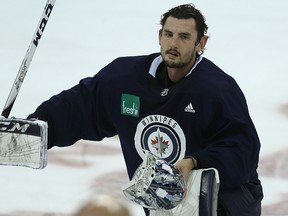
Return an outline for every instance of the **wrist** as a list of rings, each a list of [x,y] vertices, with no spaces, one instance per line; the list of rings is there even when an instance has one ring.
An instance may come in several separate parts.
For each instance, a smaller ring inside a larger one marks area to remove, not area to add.
[[[192,156],[187,156],[183,158],[186,159],[191,159],[192,161],[193,166],[192,170],[197,168],[197,160]]]

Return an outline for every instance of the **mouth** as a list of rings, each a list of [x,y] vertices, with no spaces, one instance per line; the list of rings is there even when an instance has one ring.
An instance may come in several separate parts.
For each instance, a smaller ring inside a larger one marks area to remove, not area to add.
[[[168,50],[166,53],[171,56],[177,57],[181,55],[180,54],[178,51],[174,50]]]

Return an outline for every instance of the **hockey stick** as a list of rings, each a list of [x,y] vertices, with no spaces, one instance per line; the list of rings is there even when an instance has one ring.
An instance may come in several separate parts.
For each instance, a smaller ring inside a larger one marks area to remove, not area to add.
[[[17,75],[5,105],[1,115],[7,118],[8,118],[19,91],[27,72],[37,47],[39,43],[51,13],[54,6],[56,0],[47,0],[47,2],[42,15],[40,21],[34,34],[31,42],[25,55]]]
[[[48,126],[45,122],[38,120],[31,120],[15,118],[8,118],[9,115],[20,89],[27,72],[32,59],[43,33],[56,0],[47,0],[47,2],[34,35],[23,60],[13,85],[3,110],[2,115],[0,118],[0,165],[7,165],[24,166],[37,169],[44,168],[47,164],[47,140]]]

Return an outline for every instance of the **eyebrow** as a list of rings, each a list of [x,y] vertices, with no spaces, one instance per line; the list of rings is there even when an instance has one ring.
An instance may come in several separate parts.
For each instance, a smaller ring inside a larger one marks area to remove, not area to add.
[[[189,36],[190,38],[191,34],[190,33],[182,32],[184,33],[179,33],[179,35],[183,36],[187,36],[188,37]]]
[[[191,33],[185,32],[181,32],[179,33],[178,34],[178,35],[185,36],[191,36]],[[172,31],[165,29],[162,30],[166,33],[174,33]]]

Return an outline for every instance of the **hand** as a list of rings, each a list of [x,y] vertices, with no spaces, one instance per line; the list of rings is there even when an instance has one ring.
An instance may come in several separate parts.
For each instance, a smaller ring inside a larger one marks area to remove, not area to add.
[[[182,174],[184,178],[185,183],[189,182],[188,181],[189,175],[191,170],[195,168],[194,165],[192,158],[185,158],[187,159],[183,159],[177,162],[175,165],[180,171]]]

